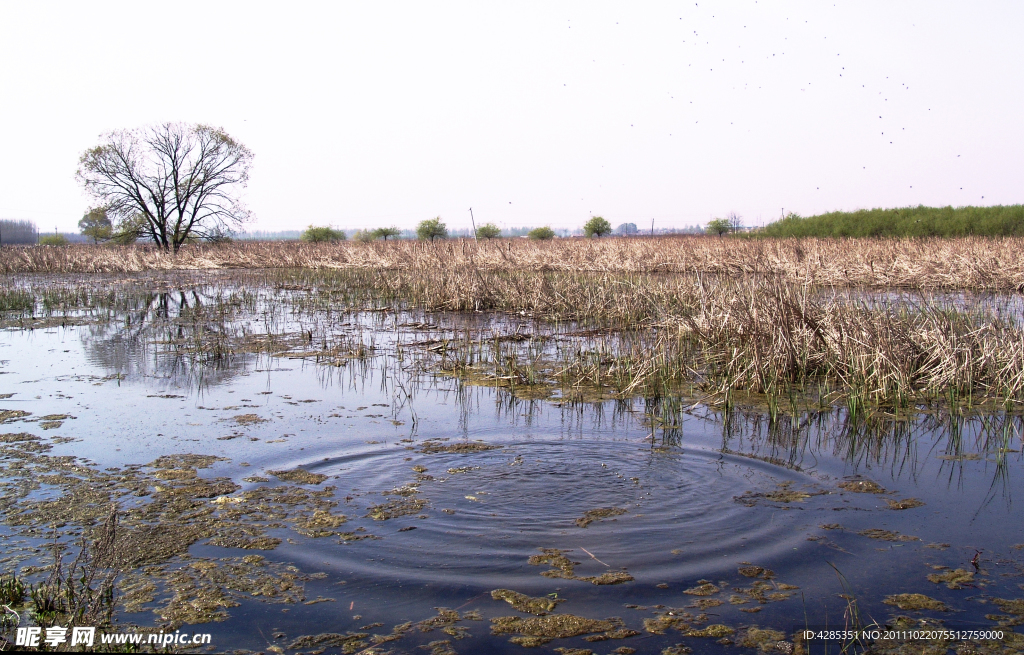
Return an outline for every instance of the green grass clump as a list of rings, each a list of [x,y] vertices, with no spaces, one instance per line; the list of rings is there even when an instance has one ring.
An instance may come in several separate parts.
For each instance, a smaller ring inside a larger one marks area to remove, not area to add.
[[[920,205],[916,207],[862,210],[851,212],[834,212],[808,217],[791,214],[780,220],[768,225],[759,232],[761,236],[778,237],[921,237],[994,236],[1024,236],[1024,205],[977,207],[927,207]]]

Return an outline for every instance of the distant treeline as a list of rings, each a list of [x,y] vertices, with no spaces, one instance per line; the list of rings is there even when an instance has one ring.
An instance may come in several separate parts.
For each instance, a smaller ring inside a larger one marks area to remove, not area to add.
[[[917,237],[932,236],[949,237],[974,235],[981,236],[1024,236],[1024,205],[977,207],[918,207],[862,210],[853,212],[834,212],[807,217],[792,214],[759,230],[758,235],[774,237]]]
[[[37,243],[38,237],[38,229],[34,222],[27,220],[22,220],[0,219],[0,245],[27,244],[33,244]]]

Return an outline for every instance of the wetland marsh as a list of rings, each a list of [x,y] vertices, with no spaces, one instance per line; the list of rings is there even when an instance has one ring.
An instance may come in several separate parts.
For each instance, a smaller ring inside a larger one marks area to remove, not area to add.
[[[906,288],[894,295],[803,284],[772,275],[655,271],[557,273],[467,268],[445,274],[374,268],[8,274],[0,302],[0,483],[4,574],[30,586],[47,582],[57,548],[67,562],[101,535],[115,506],[118,528],[97,568],[117,574],[109,629],[211,631],[215,650],[347,653],[558,653],[825,652],[825,644],[802,641],[798,631],[808,626],[931,626],[1004,631],[1002,641],[931,642],[934,652],[1020,652],[1024,571],[1020,476],[1024,354],[1017,295],[1004,287],[985,297]],[[38,607],[27,592],[13,602],[25,623],[40,622]],[[861,644],[880,652],[918,652],[921,642]]]

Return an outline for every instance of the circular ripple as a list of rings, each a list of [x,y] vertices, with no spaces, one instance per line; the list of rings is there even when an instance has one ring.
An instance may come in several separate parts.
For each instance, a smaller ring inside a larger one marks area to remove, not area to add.
[[[314,543],[316,558],[328,557],[352,572],[410,582],[440,582],[499,587],[520,576],[520,586],[551,586],[539,573],[549,567],[527,565],[527,559],[541,548],[561,549],[577,563],[575,575],[590,576],[624,568],[639,581],[656,582],[706,576],[733,566],[738,561],[766,562],[783,550],[790,552],[803,541],[795,527],[798,513],[737,503],[734,498],[750,490],[770,490],[787,481],[796,489],[813,481],[797,472],[747,458],[700,450],[653,451],[633,443],[608,441],[508,442],[502,448],[466,454],[445,453],[425,454],[404,450],[327,459],[308,469],[335,476],[339,494],[353,496],[344,510],[352,519],[344,529],[362,528],[381,539],[356,541],[345,545]],[[411,500],[427,501],[423,508],[389,520],[376,521],[364,515],[374,506]],[[622,513],[596,518],[584,527],[589,512],[602,509]],[[384,492],[403,489],[408,495]],[[412,467],[427,468],[419,474]]]

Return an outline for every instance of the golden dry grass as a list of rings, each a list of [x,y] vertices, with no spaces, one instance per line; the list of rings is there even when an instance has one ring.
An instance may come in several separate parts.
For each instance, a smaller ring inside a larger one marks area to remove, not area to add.
[[[291,242],[241,242],[232,244],[188,246],[176,255],[145,246],[117,247],[81,245],[61,247],[0,248],[0,273],[74,273],[257,268],[416,270],[544,271],[631,273],[698,273],[732,277],[763,275],[816,286],[1011,290],[1024,288],[1024,239],[971,237],[947,239],[728,239],[700,237],[656,237],[621,239],[563,239],[546,242],[523,240],[500,240],[476,243],[465,239],[432,243],[405,241],[365,243],[349,242],[314,244]]]

